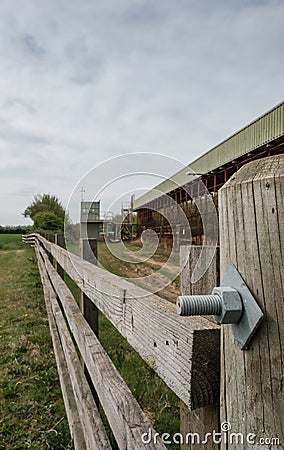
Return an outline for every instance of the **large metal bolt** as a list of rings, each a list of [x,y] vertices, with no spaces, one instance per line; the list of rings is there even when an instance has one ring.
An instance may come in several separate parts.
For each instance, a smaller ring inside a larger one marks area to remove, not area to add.
[[[176,309],[178,314],[183,316],[200,315],[219,315],[221,312],[221,298],[217,295],[191,295],[189,296],[178,296],[176,304]]]
[[[214,315],[217,322],[221,324],[238,323],[242,315],[243,307],[241,297],[236,289],[229,287],[215,287],[213,290],[211,295],[202,295],[180,296],[177,298],[176,305],[177,314],[185,316],[200,315]]]

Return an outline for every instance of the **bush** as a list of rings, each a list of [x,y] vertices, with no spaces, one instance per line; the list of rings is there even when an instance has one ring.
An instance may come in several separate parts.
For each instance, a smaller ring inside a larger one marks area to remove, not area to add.
[[[45,212],[40,212],[36,214],[33,220],[34,220],[34,229],[48,230],[53,231],[59,230],[63,230],[64,224],[64,220],[53,212],[49,211],[43,211]]]

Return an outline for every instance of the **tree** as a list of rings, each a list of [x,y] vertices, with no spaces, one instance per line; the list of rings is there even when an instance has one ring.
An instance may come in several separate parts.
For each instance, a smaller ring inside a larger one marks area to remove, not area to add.
[[[43,230],[56,231],[63,230],[64,225],[64,221],[61,217],[57,216],[54,212],[50,211],[45,211],[37,213],[34,217],[34,228]]]
[[[63,207],[58,197],[54,195],[46,194],[36,194],[32,202],[25,210],[23,214],[26,217],[30,217],[34,222],[34,228],[46,230],[55,231],[63,230],[64,228],[65,209]]]
[[[59,199],[55,195],[45,194],[36,194],[32,202],[25,210],[23,214],[26,217],[30,217],[33,221],[35,216],[39,213],[48,211],[53,213],[64,221],[65,211]]]

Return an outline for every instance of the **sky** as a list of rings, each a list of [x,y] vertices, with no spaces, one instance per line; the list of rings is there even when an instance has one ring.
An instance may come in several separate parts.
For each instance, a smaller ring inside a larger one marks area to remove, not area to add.
[[[32,223],[21,215],[37,193],[48,193],[57,195],[66,207],[75,188],[84,187],[84,178],[90,170],[97,174],[102,170],[109,171],[108,179],[116,178],[117,164],[125,164],[125,157],[120,160],[119,156],[143,152],[163,155],[186,165],[283,100],[284,46],[283,20],[284,16],[284,0],[64,0],[0,0],[0,226]],[[149,156],[149,169],[143,161],[144,171],[151,173],[160,167],[153,167]],[[85,187],[84,200],[92,199],[95,193]],[[162,173],[174,172],[177,166],[173,162]],[[147,182],[150,187],[158,182],[148,177]],[[113,161],[110,165],[103,163],[107,160]],[[135,161],[128,171],[134,170]],[[127,190],[133,184],[133,176]]]

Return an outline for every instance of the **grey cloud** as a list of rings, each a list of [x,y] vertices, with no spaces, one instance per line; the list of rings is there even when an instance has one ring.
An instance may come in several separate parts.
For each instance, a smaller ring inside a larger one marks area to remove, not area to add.
[[[30,34],[25,34],[22,39],[23,46],[25,51],[29,54],[36,57],[42,57],[45,53],[44,49],[39,45],[35,37],[36,36],[34,36]]]
[[[3,109],[6,109],[4,110],[10,109],[17,113],[17,111],[24,114],[26,113],[30,114],[34,114],[38,111],[34,104],[23,100],[17,97],[11,97],[7,96],[7,97],[3,104]]]
[[[46,136],[43,134],[41,134],[39,130],[36,132],[32,132],[26,129],[22,129],[22,130],[17,127],[15,127],[9,123],[9,121],[4,120],[0,118],[1,127],[0,136],[3,138],[11,141],[11,143],[20,144],[24,146],[28,143],[32,145],[36,144],[45,145],[52,143],[52,136]]]
[[[124,12],[122,16],[123,20],[128,23],[132,23],[136,26],[143,25],[156,25],[160,22],[165,20],[167,17],[167,11],[168,13],[167,6],[165,9],[165,4],[168,2],[164,2],[164,6],[162,9],[160,2],[143,2],[130,4],[128,8]]]
[[[66,45],[65,54],[68,64],[68,69],[70,80],[79,84],[90,84],[97,80],[101,74],[104,64],[104,60],[95,44],[91,44],[87,42],[86,36],[82,36],[73,40]]]
[[[123,153],[138,151],[158,152],[176,157],[186,163],[197,157],[280,101],[283,90],[283,45],[282,20],[284,13],[284,1],[222,0],[214,2],[207,0],[157,0],[153,1],[111,0],[104,2],[85,0],[73,2],[66,0],[48,2],[28,1],[19,15],[17,11],[22,1],[1,1],[0,58],[1,75],[0,92],[0,141],[1,163],[6,166],[5,179],[0,177],[1,193],[14,192],[10,186],[17,186],[16,193],[38,187],[37,192],[51,191],[65,199],[83,172],[105,159]],[[21,205],[14,203],[15,210]],[[23,202],[30,199],[21,197]]]

